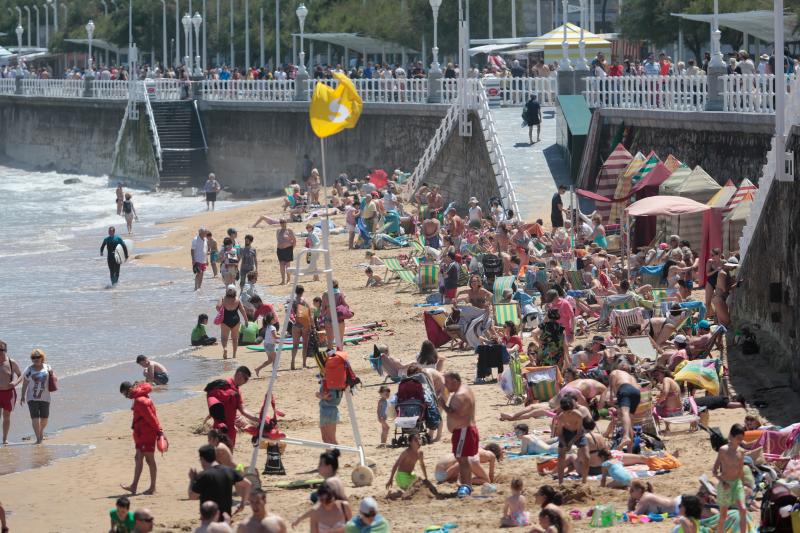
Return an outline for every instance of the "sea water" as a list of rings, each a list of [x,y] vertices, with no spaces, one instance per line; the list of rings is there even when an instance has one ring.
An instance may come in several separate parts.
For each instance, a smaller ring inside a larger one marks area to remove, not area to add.
[[[129,408],[131,403],[118,393],[121,381],[142,379],[142,368],[135,364],[137,354],[145,354],[168,367],[171,382],[151,395],[157,405],[187,395],[190,387],[220,373],[233,370],[235,363],[196,357],[188,347],[190,333],[199,312],[214,316],[214,306],[223,291],[219,278],[212,280],[208,272],[202,291],[194,292],[192,271],[141,265],[134,259],[122,265],[119,285],[110,289],[105,256],[100,257],[100,246],[110,224],[116,227],[118,236],[134,240],[134,254],[156,251],[144,241],[167,231],[157,223],[201,213],[207,208],[200,197],[183,197],[179,193],[130,190],[139,219],[132,237],[128,237],[124,219],[116,214],[115,193],[107,178],[24,171],[0,166],[0,338],[8,344],[8,354],[24,369],[34,348],[42,348],[59,379],[59,391],[53,392],[48,433],[101,420],[102,413]],[[11,442],[28,442],[32,433],[27,407],[17,405],[12,417]],[[216,207],[221,210],[242,203],[220,201]],[[66,185],[64,179],[79,177],[80,183]],[[225,228],[213,228],[221,241]],[[216,327],[210,324],[209,334],[216,337]],[[191,266],[186,242],[187,267]]]

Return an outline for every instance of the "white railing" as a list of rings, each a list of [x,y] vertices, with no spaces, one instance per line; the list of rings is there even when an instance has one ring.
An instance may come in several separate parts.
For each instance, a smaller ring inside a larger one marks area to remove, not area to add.
[[[283,102],[293,100],[295,92],[293,80],[204,80],[203,85],[203,98],[208,100],[221,101]]]
[[[449,104],[455,103],[459,98],[459,78],[453,79],[442,79],[441,102]],[[486,91],[480,79],[474,78],[466,78],[465,83],[465,94],[467,107],[472,108],[476,107],[477,101],[476,95],[481,91]]]
[[[157,163],[159,171],[163,170],[162,163],[162,149],[156,123],[150,101],[150,99],[145,82],[137,82],[140,93],[144,102],[149,126],[153,139],[153,143],[156,154]]]
[[[702,111],[705,107],[707,92],[707,77],[703,75],[681,75],[677,76],[631,76],[598,78],[590,77],[585,78],[586,89],[584,93],[588,106],[594,107],[693,111]]]
[[[557,93],[557,80],[555,76],[549,77],[535,77],[501,78],[500,89],[500,93],[501,105],[505,107],[512,106],[524,106],[531,94],[536,94],[538,102],[543,106],[554,106]]]
[[[83,97],[84,93],[85,84],[84,80],[76,79],[22,79],[22,85],[23,95],[30,96],[61,97],[78,98]]]
[[[120,80],[95,80],[93,83],[92,98],[99,99],[120,100],[124,100],[128,98],[128,82]]]
[[[449,107],[447,112],[428,144],[423,154],[409,179],[406,191],[407,196],[406,201],[411,200],[433,164],[437,156],[447,141],[452,130],[458,119],[459,106],[454,103]]]
[[[157,78],[144,80],[146,85],[150,99],[165,101],[180,100],[182,97],[182,89],[185,83],[182,80],[170,78]]]
[[[514,211],[515,215],[519,217],[519,210],[516,195],[512,184],[503,152],[498,139],[494,118],[489,106],[489,100],[485,90],[479,90],[478,95],[478,102],[477,113],[480,119],[483,132],[492,167],[502,200],[505,207]]]
[[[763,74],[739,75],[722,75],[724,110],[734,112],[757,113],[775,113],[775,76]],[[786,75],[785,80],[787,93],[791,91],[791,85],[795,75]]]
[[[428,91],[427,78],[393,78],[391,79],[358,79],[352,80],[359,94],[364,102],[371,103],[427,103]],[[308,84],[309,98],[312,95],[317,82],[321,82],[333,88],[339,84],[337,79],[309,79]]]
[[[13,78],[0,78],[0,94],[9,94],[13,95],[16,91],[16,80]]]

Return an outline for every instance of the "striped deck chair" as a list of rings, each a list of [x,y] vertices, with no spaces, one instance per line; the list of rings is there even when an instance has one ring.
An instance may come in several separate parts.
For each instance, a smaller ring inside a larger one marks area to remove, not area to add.
[[[545,268],[539,268],[533,269],[529,268],[526,272],[524,280],[525,282],[525,292],[530,295],[538,291],[537,286],[541,288],[546,288],[549,280],[549,274]]]
[[[569,270],[564,272],[566,278],[573,290],[583,290],[585,287],[584,281],[582,276],[582,272],[573,270]]]
[[[665,316],[671,306],[678,301],[676,289],[656,288],[651,290],[653,298],[653,309],[662,316]]]
[[[662,287],[663,282],[662,277],[663,265],[658,266],[644,266],[639,269],[639,272],[641,276],[643,285],[650,285],[655,288]]]
[[[408,284],[413,287],[417,287],[417,277],[416,273],[405,269],[401,269],[403,270],[393,271],[393,275],[397,276],[401,282]]]
[[[527,367],[522,370],[527,385],[528,403],[542,402],[546,402],[556,396],[560,390],[562,379],[560,369],[556,366],[546,366],[542,367]]]
[[[642,387],[641,392],[641,398],[640,403],[635,412],[631,414],[631,420],[632,426],[641,425],[642,430],[655,436],[660,438],[658,424],[655,419],[652,389],[651,387]]]
[[[381,258],[381,259],[386,267],[386,271],[384,277],[387,282],[394,277],[398,277],[396,273],[407,269],[401,265],[399,258],[393,257],[391,258]],[[389,272],[393,273],[391,277],[389,277]]]
[[[425,246],[424,237],[420,235],[417,239],[412,239],[408,241],[412,249],[412,254],[416,256],[425,256]]]
[[[462,264],[459,271],[458,286],[467,286],[470,278],[470,273],[467,265]]]
[[[690,309],[698,313],[698,320],[704,320],[706,315],[707,310],[705,304],[700,301],[686,301],[679,304],[681,308],[686,309]]]
[[[419,265],[418,276],[418,285],[421,292],[433,290],[438,288],[438,283],[439,267],[434,264],[425,264],[423,263]]]
[[[639,325],[641,326],[644,322],[644,310],[640,306],[633,309],[625,310],[615,309],[611,311],[609,320],[611,327],[612,335],[622,338],[627,337],[630,326]]]
[[[665,428],[665,432],[669,432],[672,425],[689,425],[688,431],[693,431],[697,430],[697,425],[700,420],[698,407],[693,397],[688,395],[689,412],[685,412],[683,415],[670,417],[658,417],[658,422],[664,424]]]
[[[637,306],[633,295],[629,294],[624,294],[620,295],[611,295],[605,298],[603,302],[600,319],[600,323],[608,321],[611,312],[615,310],[627,310],[635,308]]]
[[[493,303],[497,304],[503,301],[503,293],[505,289],[514,289],[516,278],[516,276],[507,276],[503,277],[499,277],[495,278],[493,286]]]
[[[495,324],[500,327],[504,325],[508,321],[513,322],[518,328],[521,322],[519,307],[517,303],[501,303],[494,305],[495,319]]]
[[[524,402],[525,396],[525,386],[522,374],[521,362],[518,356],[512,356],[509,362],[510,372],[511,370],[512,391],[512,395],[507,395],[509,402],[515,404]]]

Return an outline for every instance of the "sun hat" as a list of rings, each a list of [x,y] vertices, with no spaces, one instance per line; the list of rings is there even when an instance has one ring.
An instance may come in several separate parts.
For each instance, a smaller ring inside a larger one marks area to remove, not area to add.
[[[378,505],[375,499],[371,497],[367,496],[362,499],[359,505],[359,513],[368,515],[377,514],[378,510]]]
[[[660,243],[659,245],[659,249],[662,250],[666,250],[668,248],[668,244],[666,243]]]
[[[760,56],[761,61],[762,60],[767,61],[769,60],[769,55],[765,53]]]
[[[605,341],[603,337],[599,335],[595,335],[592,339],[592,343],[596,343],[604,347],[605,347]]]
[[[476,197],[472,196],[474,197],[470,197],[468,204],[478,204],[479,202]]]
[[[227,284],[226,290],[231,290],[236,291],[236,285],[234,284],[229,284],[228,286]]]
[[[676,344],[681,344],[685,345],[688,344],[688,340],[686,336],[681,334],[674,336],[673,343]]]
[[[724,264],[724,266],[729,267],[738,267],[739,265],[739,259],[734,256],[729,257]]]
[[[710,329],[711,325],[709,321],[704,319],[705,320],[700,320],[696,326],[700,329]]]

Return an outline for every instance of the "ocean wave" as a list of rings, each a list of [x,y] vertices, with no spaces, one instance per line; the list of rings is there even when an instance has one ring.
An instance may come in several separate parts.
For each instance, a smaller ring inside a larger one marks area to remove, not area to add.
[[[97,372],[105,371],[127,365],[135,364],[135,357],[130,360],[120,361],[112,363],[83,367],[79,370],[72,371],[68,371],[62,375],[59,375],[59,381],[66,379],[78,377]],[[170,353],[149,356],[158,361],[173,359],[187,355],[197,349],[193,347],[186,347]]]

